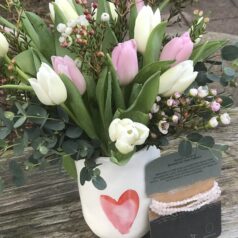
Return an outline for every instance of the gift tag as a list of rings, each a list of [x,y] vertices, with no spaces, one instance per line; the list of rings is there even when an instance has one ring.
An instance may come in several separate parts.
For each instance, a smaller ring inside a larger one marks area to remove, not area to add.
[[[146,166],[146,191],[147,195],[150,195],[156,193],[166,192],[176,188],[185,186],[190,185],[198,181],[204,180],[217,177],[220,175],[221,167],[221,158],[219,154],[214,154],[208,150],[194,149],[192,155],[187,157],[183,157],[178,153],[174,153],[169,155],[163,156],[153,161]]]
[[[221,201],[205,206],[196,211],[187,213],[188,212],[179,213],[169,216],[162,216],[157,219],[150,222],[151,238],[214,238],[218,237],[221,233]]]

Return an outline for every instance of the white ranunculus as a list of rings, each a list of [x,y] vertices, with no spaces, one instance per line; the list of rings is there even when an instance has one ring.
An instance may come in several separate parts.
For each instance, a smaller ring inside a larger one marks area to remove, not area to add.
[[[112,142],[115,142],[115,145],[119,152],[123,154],[127,154],[133,151],[135,146],[138,145],[142,145],[145,141],[149,135],[149,128],[148,128],[144,125],[140,123],[134,122],[132,120],[128,119],[114,119],[110,125],[109,128],[109,136]]]
[[[43,63],[42,64],[37,75],[37,79],[33,78],[29,79],[29,81],[32,87],[41,103],[45,104],[46,105],[59,105],[65,102],[67,98],[67,91],[65,86],[63,82],[56,72],[49,66],[47,64]]]
[[[157,9],[155,13],[153,13],[153,11],[151,7],[149,6],[144,6],[140,11],[136,19],[134,33],[134,37],[136,41],[138,49],[139,52],[143,53],[145,52],[148,40],[151,33],[156,26],[161,23],[161,16],[159,8]]]
[[[193,83],[197,76],[198,72],[194,72],[194,70],[193,61],[189,60],[182,62],[171,68],[161,75],[160,80],[159,94],[168,97],[172,95],[177,92],[182,93]]]
[[[220,120],[223,125],[229,125],[231,123],[231,119],[228,113],[222,113],[224,114],[220,115]]]
[[[73,4],[71,0],[55,0],[54,2],[59,8],[65,17],[67,21],[74,20],[78,18],[78,15],[76,9],[75,9]],[[50,14],[52,21],[55,21],[55,16],[54,5],[51,3],[49,3]]]
[[[5,36],[0,32],[0,58],[5,56],[8,52],[9,48],[9,44]]]

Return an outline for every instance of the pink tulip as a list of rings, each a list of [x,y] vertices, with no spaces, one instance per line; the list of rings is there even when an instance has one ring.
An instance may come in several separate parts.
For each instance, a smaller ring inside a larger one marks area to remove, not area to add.
[[[134,78],[138,72],[137,48],[135,40],[134,39],[121,43],[120,43],[113,49],[112,56],[112,61],[115,68],[117,72],[119,77],[119,81],[121,85],[126,85],[130,83]]]
[[[136,0],[137,13],[138,12],[142,9],[142,7],[145,5],[143,0]]]
[[[173,65],[175,65],[181,62],[185,61],[189,59],[192,53],[193,49],[193,43],[188,32],[186,32],[180,37],[176,37],[166,44],[163,49],[160,58],[160,60],[174,60],[177,62]]]
[[[56,73],[60,74],[64,74],[73,82],[80,92],[81,95],[83,95],[86,89],[86,83],[84,78],[82,74],[75,64],[74,60],[67,56],[64,57],[54,56],[50,59],[52,60],[53,67]]]

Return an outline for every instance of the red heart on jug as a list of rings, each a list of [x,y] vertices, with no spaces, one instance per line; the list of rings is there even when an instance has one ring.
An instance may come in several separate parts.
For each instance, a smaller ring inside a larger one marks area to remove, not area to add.
[[[101,195],[100,199],[102,207],[107,217],[116,229],[122,234],[128,234],[134,222],[138,212],[139,206],[139,197],[136,191],[132,190],[126,190],[120,197],[118,201],[117,201],[111,197],[106,195]]]

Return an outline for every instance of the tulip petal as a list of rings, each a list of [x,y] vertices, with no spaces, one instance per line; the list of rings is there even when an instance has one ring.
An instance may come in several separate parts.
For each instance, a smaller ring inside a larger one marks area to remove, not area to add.
[[[115,145],[119,152],[123,154],[127,154],[133,151],[134,149],[134,145],[131,145],[126,142],[123,141],[123,139],[119,139],[121,140],[117,140],[115,144]]]
[[[189,74],[187,75],[177,82],[176,82],[172,88],[165,93],[164,92],[163,96],[168,97],[172,95],[177,92],[182,93],[193,83],[197,76],[198,72],[193,72],[195,73]]]
[[[150,132],[149,128],[144,125],[140,123],[136,123],[135,121],[134,125],[139,133],[139,137],[135,144],[136,145],[140,145],[144,144],[149,135],[149,130]]]
[[[38,80],[34,78],[30,78],[32,79],[29,79],[29,83],[30,83],[34,91],[40,102],[46,105],[54,105],[54,103],[47,94],[41,86],[37,81]]]
[[[151,31],[155,28],[155,27],[161,23],[161,15],[159,7],[153,15],[152,22],[151,28],[152,26]]]

